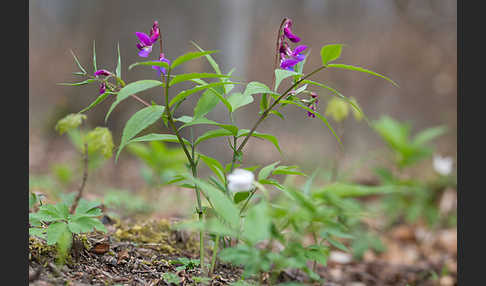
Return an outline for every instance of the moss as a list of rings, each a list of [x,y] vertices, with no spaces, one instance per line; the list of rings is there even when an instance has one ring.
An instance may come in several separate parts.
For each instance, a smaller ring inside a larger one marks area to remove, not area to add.
[[[152,220],[144,223],[136,223],[130,226],[126,226],[119,224],[117,230],[114,234],[114,237],[122,241],[129,241],[141,244],[149,244],[151,248],[161,252],[174,255],[182,253],[183,251],[192,250],[192,249],[197,250],[197,246],[195,241],[190,239],[183,245],[175,240],[175,231],[171,229],[170,222],[166,220]]]

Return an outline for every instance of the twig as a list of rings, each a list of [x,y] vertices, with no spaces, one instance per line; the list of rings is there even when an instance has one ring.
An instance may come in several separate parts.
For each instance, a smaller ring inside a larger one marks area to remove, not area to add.
[[[86,184],[88,173],[88,148],[87,143],[84,143],[83,162],[84,166],[83,177],[82,182],[79,189],[78,188],[78,193],[76,197],[75,198],[70,210],[70,213],[73,214],[82,196],[82,194]]]

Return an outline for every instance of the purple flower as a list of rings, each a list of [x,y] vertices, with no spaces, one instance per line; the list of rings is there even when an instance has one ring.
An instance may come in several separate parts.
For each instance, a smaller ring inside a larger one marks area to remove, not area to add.
[[[141,57],[148,57],[152,50],[152,46],[156,41],[158,38],[160,34],[159,26],[157,21],[154,21],[153,27],[151,28],[150,32],[150,36],[146,34],[141,32],[137,32],[135,33],[139,40],[139,43],[135,46],[140,50],[138,54]]]
[[[317,109],[317,105],[319,101],[317,97],[318,97],[316,93],[315,92],[311,92],[310,94],[313,99],[316,99],[311,103],[310,103],[308,107],[315,112]],[[316,117],[315,114],[309,111],[307,113],[308,118],[309,117],[314,118]]]
[[[107,76],[111,75],[112,73],[107,70],[103,69],[99,69],[101,70],[97,70],[94,74],[95,77],[96,75],[96,77],[100,75]]]
[[[296,47],[294,51],[292,51],[287,47],[283,47],[283,44],[280,49],[280,52],[284,49],[286,49],[284,53],[281,52],[281,60],[280,67],[283,69],[289,70],[293,70],[293,67],[298,63],[304,60],[306,55],[300,54],[308,47],[304,45],[300,45]],[[289,56],[286,59],[285,56]]]
[[[166,69],[164,67],[158,66],[152,66],[152,68],[158,71],[158,76],[161,76],[161,74],[166,74]],[[159,61],[162,62],[167,62],[165,63],[170,64],[170,60],[166,59],[163,53],[162,54],[161,52]]]
[[[99,90],[99,94],[101,94],[105,93],[106,89],[106,84],[107,83],[103,82],[102,83]]]
[[[284,27],[284,35],[291,41],[295,43],[299,42],[300,40],[300,38],[296,35],[292,33],[291,29],[290,29],[292,25],[292,21],[289,19],[286,23]]]

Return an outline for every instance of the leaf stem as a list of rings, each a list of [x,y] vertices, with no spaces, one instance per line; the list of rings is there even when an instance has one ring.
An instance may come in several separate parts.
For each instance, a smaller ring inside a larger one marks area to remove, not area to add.
[[[304,76],[300,79],[297,81],[290,87],[272,103],[272,105],[265,110],[257,121],[252,128],[241,144],[239,146],[236,152],[239,153],[246,144],[247,142],[261,122],[268,116],[268,114],[279,101],[283,98],[292,90],[299,84],[306,79],[318,72],[327,67],[328,66],[321,66],[310,73]]]

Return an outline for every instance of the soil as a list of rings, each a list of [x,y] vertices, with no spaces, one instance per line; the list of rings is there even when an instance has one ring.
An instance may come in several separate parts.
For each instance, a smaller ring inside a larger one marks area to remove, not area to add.
[[[79,235],[75,237],[71,252],[64,265],[57,265],[54,248],[46,245],[39,239],[31,237],[29,243],[29,285],[170,285],[164,279],[164,273],[174,273],[179,277],[180,285],[228,285],[239,280],[243,269],[224,263],[218,263],[213,274],[205,284],[200,283],[204,276],[198,267],[184,267],[176,261],[181,257],[198,259],[198,242],[195,236],[183,231],[171,230],[169,221],[163,219],[147,221],[142,223],[115,222],[106,215],[103,219],[109,233],[92,233],[88,235]],[[290,270],[279,273],[278,282],[294,282],[312,285],[345,286],[384,285],[457,285],[457,233],[455,228],[432,231],[420,226],[398,225],[382,236],[388,250],[380,254],[368,250],[361,261],[356,261],[347,253],[332,250],[327,267],[318,266],[317,271],[325,280],[324,284],[311,284],[304,273]],[[268,277],[264,276],[264,283],[268,283]]]

